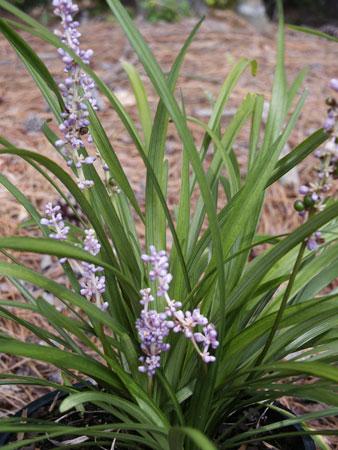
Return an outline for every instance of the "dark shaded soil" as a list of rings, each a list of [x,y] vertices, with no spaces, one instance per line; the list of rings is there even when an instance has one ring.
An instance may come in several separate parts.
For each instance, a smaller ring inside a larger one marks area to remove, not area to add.
[[[80,409],[73,409],[61,415],[59,408],[61,402],[67,394],[55,391],[48,394],[35,401],[17,415],[27,416],[37,422],[41,421],[80,428],[107,424],[107,430],[110,424],[118,422],[117,418],[112,414],[92,404],[88,403]],[[215,438],[216,444],[239,434],[281,421],[287,417],[282,414],[266,406],[262,405],[244,409],[227,418],[220,427]],[[86,436],[85,431],[83,435],[66,435],[54,438],[46,439],[36,444],[22,447],[22,450],[50,450],[62,446],[82,450],[111,448],[112,440],[103,438],[99,440]],[[316,450],[310,438],[304,438],[297,436],[268,440],[268,444],[260,441],[245,446],[245,450],[265,450],[269,448],[281,450]],[[0,445],[12,442],[16,442],[18,438],[16,434],[9,435],[3,440],[4,435],[0,435]],[[289,426],[278,430],[278,432],[294,432],[301,431],[300,426]],[[117,441],[114,449],[136,450],[135,448],[127,447]],[[27,433],[20,439],[36,438],[37,434]],[[146,450],[144,446],[138,445],[137,450]],[[278,407],[286,410],[281,404],[275,403]],[[239,450],[237,445],[229,450]]]

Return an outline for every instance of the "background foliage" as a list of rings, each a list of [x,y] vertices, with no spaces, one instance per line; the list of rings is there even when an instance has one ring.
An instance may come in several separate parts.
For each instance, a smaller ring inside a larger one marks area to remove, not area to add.
[[[173,21],[187,15],[201,12],[205,7],[228,8],[234,8],[241,0],[122,0],[123,5],[128,8],[131,12],[136,13],[140,12],[152,21],[160,20]],[[336,23],[338,15],[338,2],[335,0],[283,0],[284,7],[287,21],[292,23],[303,24],[321,25],[327,23]],[[11,0],[11,3],[26,11],[30,11],[35,8],[46,17],[50,15],[50,2],[47,0]],[[79,0],[81,11],[88,11],[91,15],[101,14],[107,10],[106,2],[103,0]],[[276,13],[276,0],[263,0],[269,17],[275,19]]]

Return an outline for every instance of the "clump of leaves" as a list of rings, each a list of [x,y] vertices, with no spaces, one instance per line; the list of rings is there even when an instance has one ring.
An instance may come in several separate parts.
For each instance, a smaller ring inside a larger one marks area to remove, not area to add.
[[[233,90],[244,71],[250,68],[255,72],[256,63],[246,59],[239,60],[229,73],[214,104],[208,124],[188,116],[181,101],[176,99],[175,88],[184,57],[200,23],[192,31],[176,58],[169,74],[165,75],[126,11],[117,0],[106,0],[142,64],[158,96],[156,112],[152,114],[145,88],[135,66],[125,65],[137,102],[141,131],[110,89],[90,68],[88,52],[84,55],[78,45],[77,25],[73,25],[72,36],[56,36],[33,19],[4,0],[0,0],[0,6],[15,16],[17,20],[0,19],[0,29],[25,64],[48,104],[63,135],[58,137],[46,122],[42,129],[48,140],[65,160],[65,167],[36,152],[21,148],[2,137],[0,154],[17,155],[40,172],[66,202],[78,220],[69,222],[59,206],[50,205],[44,218],[26,196],[2,174],[0,182],[25,208],[43,237],[0,237],[0,249],[53,255],[59,258],[66,282],[61,284],[25,266],[19,261],[0,263],[0,274],[20,290],[21,301],[0,300],[0,316],[27,328],[45,345],[20,341],[3,333],[0,338],[1,352],[48,362],[61,370],[63,381],[57,387],[69,394],[60,407],[61,413],[90,402],[117,419],[103,425],[69,427],[55,423],[10,418],[0,420],[0,431],[31,432],[34,436],[6,445],[2,449],[14,449],[50,438],[72,435],[88,435],[88,445],[106,445],[107,440],[118,448],[145,448],[179,450],[236,448],[249,442],[272,441],[281,434],[285,437],[294,434],[286,426],[338,413],[337,322],[338,297],[335,291],[322,295],[323,290],[337,275],[336,221],[338,214],[338,203],[330,198],[320,211],[314,211],[298,229],[282,236],[260,236],[257,231],[266,190],[330,137],[322,128],[315,132],[281,159],[280,154],[295,127],[306,98],[306,91],[298,95],[306,72],[300,72],[290,85],[286,82],[284,62],[284,35],[282,14],[280,18],[277,62],[267,123],[262,127],[263,96],[248,93],[225,130],[221,124],[222,113]],[[87,87],[92,83],[104,95],[123,123],[146,168],[145,209],[141,207],[102,124]],[[286,394],[329,405],[325,410],[242,431],[239,426],[223,428],[235,414],[256,405],[273,408],[273,402]],[[182,144],[181,189],[175,217],[168,206],[168,167],[165,150],[169,121],[173,121]],[[149,326],[145,305],[150,301],[161,318],[173,306],[173,323],[167,327],[181,332],[165,334],[165,350],[152,371],[141,356],[158,356],[142,331]],[[43,62],[16,30],[23,30],[58,48],[71,79],[61,86],[56,83]],[[234,144],[241,129],[248,124],[250,128],[246,174],[241,177]],[[190,335],[182,324],[191,317],[187,313],[194,310],[199,327],[206,326],[206,317],[214,326],[210,339],[211,359],[199,355],[208,333],[200,328]],[[1,384],[21,383],[56,387],[55,382],[9,373],[0,375]],[[10,312],[13,306],[40,314],[51,325],[47,331]],[[65,311],[61,312],[42,298],[29,291],[27,284],[48,292],[65,303]],[[319,230],[326,239],[314,252],[307,248],[308,239]],[[192,121],[205,131],[201,144],[195,143],[189,126]],[[69,380],[89,378],[94,381],[83,389],[70,385]],[[253,260],[248,259],[250,250],[261,244],[268,244],[263,252]],[[314,431],[305,427],[301,434],[331,434],[331,430]],[[144,227],[145,242],[137,235],[135,220]],[[314,376],[314,383],[310,385],[299,383],[303,376]],[[63,6],[71,7],[68,0],[56,0],[56,8]],[[197,203],[191,202],[196,187],[199,193]],[[211,156],[210,165],[204,164],[207,153]],[[97,153],[90,157],[92,145]],[[164,250],[171,250],[168,260]]]

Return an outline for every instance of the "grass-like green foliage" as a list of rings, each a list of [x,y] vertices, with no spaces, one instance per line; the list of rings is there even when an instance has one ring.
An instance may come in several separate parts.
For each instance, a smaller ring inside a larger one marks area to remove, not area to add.
[[[85,434],[100,443],[116,440],[118,448],[144,448],[176,450],[239,448],[241,444],[263,439],[267,441],[280,434],[283,426],[338,413],[337,324],[338,297],[335,291],[322,296],[322,289],[338,276],[338,245],[335,235],[338,202],[333,201],[292,233],[281,236],[258,236],[257,230],[266,190],[326,140],[324,131],[319,129],[280,160],[280,153],[297,123],[306,95],[297,96],[306,72],[301,72],[289,86],[286,81],[284,62],[284,30],[281,16],[278,37],[278,56],[267,124],[262,126],[263,97],[249,93],[225,130],[220,125],[223,110],[242,73],[251,68],[255,72],[255,62],[243,59],[235,64],[221,88],[207,124],[187,116],[181,101],[175,97],[175,86],[184,57],[200,23],[191,33],[168,74],[164,74],[141,35],[118,0],[106,0],[140,60],[159,98],[156,113],[152,115],[141,79],[132,65],[124,65],[136,96],[142,133],[108,86],[74,54],[75,60],[95,81],[98,88],[118,114],[146,166],[145,211],[141,209],[115,152],[95,112],[90,113],[90,129],[95,145],[121,192],[112,197],[92,166],[89,178],[97,180],[89,194],[82,192],[67,171],[54,161],[34,151],[18,148],[2,137],[0,154],[10,154],[22,158],[46,178],[62,196],[72,195],[82,212],[86,226],[94,229],[101,244],[101,252],[95,258],[75,245],[82,235],[78,227],[72,227],[73,243],[58,242],[47,237],[38,212],[26,196],[2,174],[0,182],[26,209],[31,218],[30,223],[41,229],[44,238],[12,237],[0,239],[0,251],[27,251],[92,262],[105,268],[107,286],[105,297],[110,309],[105,313],[80,295],[75,276],[68,264],[63,266],[72,288],[67,288],[26,267],[18,261],[0,263],[0,273],[21,290],[22,302],[0,301],[0,317],[19,323],[46,343],[39,345],[19,341],[1,332],[0,352],[44,361],[61,369],[65,379],[70,379],[73,370],[83,379],[90,377],[99,384],[79,392],[67,383],[58,387],[70,394],[61,405],[62,412],[89,402],[113,414],[117,421],[108,425],[75,428],[53,423],[20,422],[16,419],[1,419],[0,431],[36,432],[36,437],[5,445],[3,449],[15,449],[49,437]],[[170,267],[173,277],[170,294],[188,309],[198,306],[217,327],[220,343],[215,364],[202,364],[188,340],[177,334],[171,340],[171,350],[162,357],[162,367],[149,385],[147,375],[138,372],[139,342],[134,323],[140,313],[139,290],[148,284],[146,272],[140,258],[143,248],[134,226],[135,216],[144,225],[146,245],[154,244],[159,249],[167,247],[167,235],[172,243]],[[0,6],[15,16],[17,21],[0,19],[0,30],[12,45],[32,76],[59,123],[64,105],[57,86],[45,65],[15,30],[24,30],[57,47],[65,47],[54,34],[4,0],[0,0]],[[329,405],[327,409],[302,417],[288,417],[282,422],[241,433],[235,428],[221,434],[220,427],[237,410],[261,403],[268,405],[285,394]],[[174,123],[182,144],[181,192],[175,217],[169,210],[167,202],[167,169],[165,145],[170,120]],[[245,177],[240,177],[233,145],[241,128],[249,123],[248,165]],[[40,297],[35,297],[25,287],[28,282],[58,297],[71,312],[65,316]],[[54,331],[46,331],[11,313],[11,306],[39,313],[51,326]],[[20,383],[56,387],[49,381],[7,373],[0,375],[0,384]],[[316,254],[305,251],[304,240],[319,228],[325,233],[326,243]],[[205,133],[200,147],[194,142],[189,126],[190,122],[198,124]],[[252,262],[248,260],[250,249],[267,242],[266,250]],[[197,203],[192,207],[191,197],[196,185],[201,193]],[[304,376],[315,377],[311,386],[296,382]],[[46,123],[43,129],[50,143],[56,139]],[[221,187],[226,191],[227,204],[217,200]],[[213,157],[207,171],[203,162],[208,151]],[[328,448],[319,437],[315,437],[320,448]],[[319,434],[305,427],[303,433]],[[320,430],[320,434],[331,434],[333,430]]]
[[[183,17],[191,14],[191,6],[187,0],[142,0],[140,2],[140,9],[148,21],[155,22],[161,20],[171,22],[175,21]]]

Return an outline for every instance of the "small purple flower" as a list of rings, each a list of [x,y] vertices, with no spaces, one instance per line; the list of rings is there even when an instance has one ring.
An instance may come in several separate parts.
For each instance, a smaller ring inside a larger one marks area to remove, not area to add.
[[[194,336],[197,342],[203,342],[205,345],[210,346],[214,349],[218,348],[219,343],[217,340],[217,332],[213,324],[207,324],[203,329],[203,334],[201,333],[195,333]]]
[[[95,183],[91,180],[83,179],[85,180],[79,180],[78,183],[78,187],[82,190],[84,190],[93,186],[94,184]]]
[[[329,84],[330,88],[337,92],[338,92],[338,79],[331,79]]]
[[[182,303],[174,300],[168,299],[166,299],[167,305],[165,309],[166,313],[168,317],[172,317],[177,311],[178,310],[182,307]]]
[[[140,371],[148,374],[148,376],[153,376],[156,370],[160,365],[160,354],[169,350],[170,346],[168,343],[165,343],[165,339],[168,335],[171,327],[173,326],[172,322],[167,321],[167,316],[164,314],[160,314],[154,310],[150,310],[148,311],[144,309],[141,313],[140,317],[136,322],[136,328],[141,341],[141,349],[146,355],[146,357],[141,357],[140,360],[143,364],[139,368]]]
[[[210,363],[215,361],[215,357],[209,354],[209,348],[216,349],[218,345],[217,336],[217,332],[213,324],[209,323],[207,318],[196,308],[192,311],[181,311],[182,303],[172,299],[168,296],[169,285],[172,279],[171,275],[168,271],[169,264],[167,255],[165,251],[161,251],[157,252],[155,246],[150,246],[150,255],[146,254],[142,255],[142,259],[145,263],[150,265],[149,276],[150,280],[157,283],[157,296],[164,298],[166,304],[164,312],[160,313],[155,310],[149,310],[149,304],[154,300],[150,288],[142,289],[140,302],[143,306],[140,317],[136,322],[136,326],[141,343],[141,349],[146,354],[139,359],[142,364],[138,367],[140,371],[146,373],[151,377],[155,374],[156,369],[160,367],[160,354],[169,350],[170,346],[165,340],[171,330],[176,333],[180,332],[193,343],[194,347],[202,359],[206,363]]]
[[[83,270],[82,275],[80,282],[81,289],[80,290],[81,295],[85,296],[90,301],[93,297],[97,297],[105,292],[105,277],[96,275],[97,272],[102,272],[102,268],[89,263],[83,262],[82,265]]]
[[[317,231],[309,237],[306,244],[307,244],[307,246],[308,250],[313,251],[317,250],[318,246],[324,242],[324,239],[321,232],[319,231]]]
[[[95,297],[99,305],[99,296],[105,292],[105,275],[97,275],[97,273],[103,272],[103,268],[87,262],[81,262],[77,267],[81,274],[80,285],[80,293],[89,300]],[[48,202],[45,207],[45,217],[40,220],[41,224],[52,228],[53,232],[49,234],[49,237],[59,240],[64,240],[67,238],[70,228],[65,225],[61,212],[60,213],[61,208],[59,205],[53,206],[51,202]],[[93,229],[89,229],[85,230],[85,238],[83,248],[86,251],[95,257],[100,251],[101,245],[96,237]],[[65,263],[68,258],[61,258],[60,263]]]
[[[310,237],[307,241],[307,246],[308,250],[313,251],[317,249],[318,247],[318,245],[315,239],[311,238]]]
[[[154,376],[156,372],[156,371],[160,366],[160,356],[158,355],[151,355],[149,356],[143,356],[139,358],[139,360],[142,364],[138,368],[140,372],[145,373],[150,377]]]
[[[103,275],[98,276],[97,273],[103,272],[103,268],[87,262],[82,262],[80,266],[82,278],[81,277],[80,284],[81,288],[80,293],[85,296],[89,300],[95,298],[98,305],[100,304],[100,297],[105,291],[105,276]],[[92,229],[88,229],[84,231],[86,235],[83,246],[84,250],[91,254],[91,255],[96,256],[100,251],[101,245],[95,235],[95,231]]]
[[[96,239],[94,230],[93,229],[89,229],[84,231],[86,236],[84,243],[84,250],[90,253],[95,256],[100,252],[101,246],[101,245],[97,239]]]
[[[330,132],[334,129],[335,125],[336,122],[334,113],[332,111],[330,112],[329,112],[325,121],[323,125],[323,127],[326,132]]]
[[[161,251],[157,252],[155,246],[150,246],[150,255],[143,254],[141,258],[145,263],[149,263],[151,265],[151,269],[149,273],[149,277],[151,281],[155,281],[158,283],[157,288],[158,289],[157,294],[159,297],[164,296],[167,291],[168,293],[170,283],[172,279],[172,275],[168,271],[169,264],[167,255],[165,251]]]
[[[140,301],[140,303],[146,307],[148,307],[148,304],[154,300],[154,298],[151,294],[151,289],[149,288],[145,288],[140,291],[142,298]]]
[[[174,328],[174,332],[183,332],[187,338],[191,339],[194,336],[193,331],[198,325],[203,326],[208,324],[207,318],[200,314],[200,309],[195,309],[192,313],[189,311],[184,312],[180,310],[173,314],[176,321],[176,325]]]
[[[314,156],[319,160],[317,165],[314,169],[315,175],[312,180],[308,185],[304,185],[299,188],[299,193],[305,197],[295,201],[294,206],[299,215],[305,219],[309,217],[316,212],[322,211],[326,206],[327,195],[333,185],[333,181],[338,178],[338,101],[334,98],[330,97],[325,101],[328,107],[327,114],[323,127],[328,135],[328,139],[322,148],[315,151]],[[306,246],[309,251],[314,251],[318,249],[319,245],[323,244],[325,241],[320,232],[318,231],[306,238]],[[338,92],[338,79],[331,79],[329,86],[336,92]]]
[[[109,306],[109,303],[107,302],[103,302],[100,309],[104,312],[108,310]]]
[[[309,193],[310,190],[308,186],[304,185],[303,185],[299,187],[299,194],[303,195],[307,195],[305,194]]]
[[[89,137],[88,142],[92,141],[91,137],[88,133],[89,120],[88,119],[89,114],[86,103],[87,99],[95,110],[97,107],[97,103],[94,95],[95,83],[80,67],[68,53],[63,48],[59,48],[58,53],[65,65],[64,70],[66,77],[63,83],[58,84],[65,103],[66,111],[62,113],[63,121],[58,128],[63,134],[63,139],[56,140],[55,145],[59,147],[63,147],[67,145],[72,149],[74,155],[70,158],[74,161],[76,168],[81,169],[82,164],[92,164],[96,158],[90,157],[84,158],[80,155],[79,150],[84,147],[83,136],[86,135]],[[80,40],[81,34],[79,31],[79,22],[73,19],[79,10],[78,6],[70,0],[53,0],[54,14],[61,18],[61,29],[54,32],[60,38],[62,42],[70,47],[76,55],[80,57],[85,64],[89,64],[93,54],[92,49],[84,50],[80,49]],[[80,169],[78,184],[81,189],[85,189],[90,188],[94,183],[90,180],[85,180],[84,175]]]
[[[67,239],[70,228],[65,225],[61,212],[60,213],[61,208],[59,205],[53,206],[51,202],[48,202],[45,207],[45,213],[46,217],[42,218],[39,222],[43,225],[48,226],[53,228],[54,232],[49,233],[49,237],[53,239],[62,240],[66,240]]]

